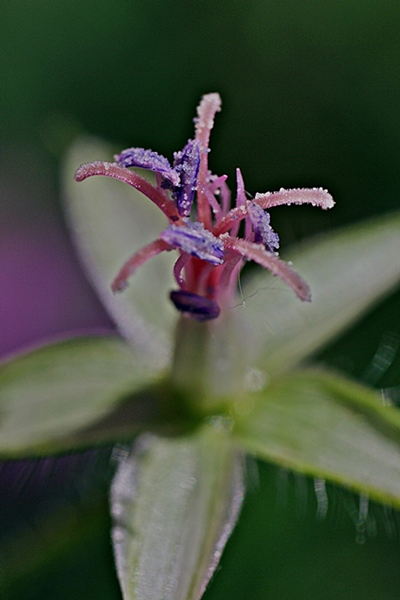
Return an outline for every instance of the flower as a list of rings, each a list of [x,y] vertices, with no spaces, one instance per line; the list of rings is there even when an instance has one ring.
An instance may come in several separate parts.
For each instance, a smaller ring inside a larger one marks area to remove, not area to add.
[[[140,266],[154,256],[166,251],[177,250],[179,255],[174,268],[174,275],[179,289],[170,292],[170,298],[178,311],[196,320],[205,321],[218,318],[221,307],[231,304],[238,274],[246,260],[253,260],[286,282],[302,301],[309,301],[311,297],[309,286],[293,269],[278,257],[279,238],[271,226],[268,210],[274,206],[307,203],[326,209],[334,207],[334,202],[330,194],[322,188],[281,190],[273,193],[257,193],[252,200],[247,199],[240,169],[236,171],[237,186],[235,206],[230,209],[230,192],[226,184],[227,176],[215,176],[208,169],[209,140],[215,115],[221,108],[220,96],[215,92],[203,97],[197,110],[194,139],[188,141],[182,151],[175,153],[172,166],[165,157],[153,151],[135,147],[127,149],[116,155],[114,163],[96,161],[82,165],[75,174],[77,182],[97,174],[121,180],[140,191],[158,206],[169,222],[158,238],[137,252],[125,262],[112,283],[112,291],[117,292],[124,290],[129,279]],[[157,184],[153,186],[139,175],[131,170],[133,166],[152,171],[156,176]]]
[[[302,300],[309,300],[309,286],[276,255],[280,240],[270,225],[269,208],[281,204],[309,202],[328,209],[334,202],[325,190],[282,190],[246,199],[241,172],[237,171],[236,205],[230,209],[226,177],[212,176],[208,169],[208,143],[215,113],[221,107],[218,94],[208,94],[199,105],[195,137],[174,158],[172,167],[167,159],[150,150],[131,148],[118,155],[115,162],[86,163],[76,172],[78,181],[97,174],[125,181],[151,199],[168,221],[158,237],[133,255],[121,268],[112,284],[116,292],[123,289],[132,273],[151,257],[173,249],[179,254],[173,270],[178,288],[169,294],[181,317],[177,321],[169,303],[160,304],[159,293],[164,268],[152,271],[152,264],[133,280],[132,292],[116,297],[109,294],[108,282],[132,240],[132,229],[142,245],[153,224],[137,205],[126,204],[123,194],[109,198],[106,180],[78,186],[68,172],[67,197],[76,239],[94,283],[124,336],[75,337],[35,349],[0,366],[0,453],[3,458],[22,458],[73,451],[97,445],[138,440],[131,451],[123,447],[115,453],[122,457],[111,490],[114,555],[124,600],[151,598],[200,598],[218,564],[223,548],[237,520],[244,494],[243,453],[317,478],[317,499],[324,514],[327,508],[326,479],[349,487],[371,498],[400,507],[400,419],[396,408],[382,405],[380,395],[333,372],[299,366],[309,355],[344,328],[400,281],[399,262],[386,258],[400,254],[399,214],[326,236],[295,253],[296,264],[312,286],[313,302],[300,302],[291,294],[272,294],[270,274],[260,271],[251,280],[254,287],[242,319],[224,310],[232,300],[236,278],[244,260],[254,260],[286,282]],[[73,166],[93,155],[91,145],[82,141],[71,152]],[[130,169],[136,166],[155,172],[156,186]],[[175,343],[173,356],[168,352],[171,341]],[[163,360],[153,360],[158,351]]]

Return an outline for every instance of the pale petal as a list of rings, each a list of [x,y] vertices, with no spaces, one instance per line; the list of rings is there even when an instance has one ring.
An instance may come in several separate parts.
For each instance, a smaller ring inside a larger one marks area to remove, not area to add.
[[[145,437],[140,441],[132,455],[121,464],[113,484],[111,496],[112,515],[114,519],[113,540],[117,569],[124,600],[198,600],[202,595],[209,580],[216,568],[226,542],[237,520],[244,493],[242,463],[241,457],[223,432],[214,431],[207,428],[193,437],[171,440]]]
[[[74,179],[74,173],[81,163],[96,159],[106,159],[112,155],[111,149],[106,145],[92,138],[85,138],[77,142],[71,149],[67,158],[64,173],[64,193],[68,217],[74,236],[75,241],[89,276],[106,307],[116,322],[122,334],[131,340],[148,356],[149,362],[156,368],[161,368],[168,364],[171,350],[171,339],[175,321],[175,311],[167,296],[173,285],[173,270],[174,255],[165,253],[156,257],[134,275],[127,290],[117,296],[113,295],[110,289],[111,283],[127,259],[136,251],[158,237],[167,224],[165,216],[144,196],[131,187],[104,177],[94,177],[78,184]]]
[[[344,378],[336,373],[303,370],[297,373],[287,374],[248,399],[247,404],[238,402],[233,433],[248,451],[263,459],[308,475],[321,478],[346,486],[359,493],[368,494],[372,499],[400,507],[400,414],[397,408],[383,405],[378,393]]]
[[[97,337],[73,338],[36,349],[0,366],[0,455],[4,458],[24,458],[85,447],[94,441],[102,443],[101,436],[89,435],[85,437],[82,432],[105,418],[130,396],[135,404],[134,394],[153,381],[153,374],[133,352],[131,347],[119,338],[111,336]],[[104,435],[108,443],[111,438]],[[131,432],[135,430],[134,421]]]
[[[249,279],[243,287],[244,304],[236,309],[245,322],[248,334],[246,350],[250,365],[264,370],[270,374],[287,370],[337,335],[375,303],[396,287],[400,281],[400,213],[396,213],[347,228],[315,240],[296,249],[288,250],[287,255],[296,270],[310,284],[312,303],[300,302],[276,279],[262,272]]]

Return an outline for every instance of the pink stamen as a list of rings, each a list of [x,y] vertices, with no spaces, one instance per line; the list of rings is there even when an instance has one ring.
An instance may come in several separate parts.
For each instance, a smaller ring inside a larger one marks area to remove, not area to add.
[[[287,189],[281,188],[278,192],[256,193],[254,200],[254,202],[264,209],[268,209],[275,206],[297,204],[297,205],[308,204],[319,207],[325,210],[333,207],[335,203],[332,197],[327,191],[322,188]]]
[[[302,204],[310,204],[314,206],[318,206],[323,209],[327,209],[332,208],[335,204],[332,197],[327,191],[320,188],[315,188],[293,189],[285,190],[283,188],[277,192],[268,192],[264,194],[257,193],[252,202],[258,204],[261,208],[266,209],[281,205]],[[247,200],[245,205],[241,205],[231,209],[214,229],[213,233],[217,236],[227,232],[238,222],[247,216],[247,209],[249,202]]]
[[[197,115],[195,131],[196,140],[200,143],[200,164],[198,178],[198,183],[203,185],[203,190],[207,186],[209,177],[208,166],[209,138],[214,122],[214,117],[221,107],[221,100],[219,94],[215,93],[204,95],[197,109]],[[203,191],[199,188],[197,196],[197,210],[198,220],[203,223],[207,229],[211,229],[211,221],[210,206]]]
[[[294,271],[290,268],[288,264],[283,261],[276,255],[266,250],[261,244],[257,244],[241,239],[234,238],[225,233],[222,237],[226,248],[237,253],[245,258],[253,260],[287,283],[301,300],[306,301],[311,301],[311,293],[308,284]]]
[[[220,190],[221,198],[222,214],[225,215],[229,210],[231,203],[231,193],[229,188],[226,183],[227,175],[223,175],[215,179],[213,183],[217,184],[215,190],[213,187],[213,194],[219,188]]]
[[[156,240],[141,249],[125,262],[115,278],[112,284],[111,288],[114,293],[123,291],[126,287],[128,278],[141,266],[150,259],[164,251],[168,251],[172,249],[171,246],[162,240]]]
[[[211,229],[212,223],[210,205],[206,196],[205,191],[207,183],[203,183],[204,179],[202,181],[199,176],[198,184],[197,199],[197,220],[203,224],[206,229]]]
[[[198,191],[202,191],[209,204],[212,209],[217,221],[217,223],[220,219],[221,221],[222,211],[221,207],[214,195],[210,190],[209,187],[205,187],[201,184],[199,184],[198,187]]]
[[[131,171],[125,167],[121,167],[115,163],[100,161],[96,161],[91,163],[87,163],[78,168],[75,175],[75,179],[79,182],[96,175],[100,175],[116,179],[130,185],[142,193],[158,206],[170,220],[174,222],[181,221],[181,218],[173,202],[159,189],[155,187],[142,177],[133,171]]]
[[[173,272],[176,280],[181,289],[187,290],[187,285],[185,280],[182,274],[182,271],[187,264],[191,257],[186,253],[182,253],[178,258],[174,265]]]
[[[216,276],[217,271],[214,265],[209,264],[205,264],[202,268],[197,278],[196,284],[198,293],[203,294],[209,298],[215,298],[216,292],[216,285],[212,282],[212,278]]]
[[[221,110],[221,99],[218,93],[211,93],[203,96],[199,105],[197,108],[197,115],[195,131],[196,138],[200,143],[202,150],[208,150],[209,144],[210,133],[213,127],[215,114]],[[205,163],[206,170],[208,171],[207,162],[207,153],[202,156],[203,165]]]
[[[243,178],[241,172],[239,168],[237,168],[236,171],[237,188],[236,203],[236,207],[240,207],[246,205],[247,202],[244,189],[244,183]],[[240,224],[240,220],[236,220],[231,229],[230,234],[235,238],[238,234]]]
[[[217,191],[227,179],[228,177],[227,175],[223,175],[218,177],[216,176],[212,176],[211,179],[209,186],[210,191],[211,191],[214,195]]]
[[[221,184],[220,188],[222,203],[223,214],[225,214],[228,212],[231,205],[231,192],[228,186],[225,181]]]
[[[246,204],[247,198],[246,200],[244,185],[243,177],[239,168],[236,169],[237,191],[236,206],[240,206]]]
[[[217,224],[213,230],[214,235],[218,236],[227,232],[233,228],[238,223],[247,216],[247,209],[248,201],[246,201],[246,204],[238,206],[230,210],[221,221]]]
[[[210,191],[214,196],[219,194],[218,203],[221,209],[219,213],[215,215],[216,219],[216,223],[220,222],[229,209],[231,201],[231,196],[230,191],[226,183],[228,177],[227,175],[223,175],[218,177],[213,175],[208,187]]]
[[[187,255],[188,259],[185,265],[185,282],[188,290],[194,291],[196,285],[197,277],[197,268],[199,260],[193,256]]]
[[[242,267],[242,263],[243,257],[237,255],[232,258],[226,262],[223,272],[220,279],[220,288],[228,298],[231,296],[233,289],[235,289],[237,277]]]

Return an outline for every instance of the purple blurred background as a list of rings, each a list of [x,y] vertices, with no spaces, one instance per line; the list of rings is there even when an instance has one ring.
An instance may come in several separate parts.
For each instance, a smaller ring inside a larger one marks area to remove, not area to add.
[[[3,148],[0,172],[1,217],[0,226],[0,272],[1,290],[0,313],[0,357],[19,351],[28,346],[61,336],[113,328],[110,320],[87,282],[66,231],[59,206],[60,191],[57,182],[53,179],[48,162],[25,148]]]

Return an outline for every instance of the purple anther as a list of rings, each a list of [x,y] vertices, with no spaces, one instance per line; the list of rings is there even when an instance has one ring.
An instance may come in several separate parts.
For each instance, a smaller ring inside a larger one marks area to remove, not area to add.
[[[176,201],[179,214],[184,217],[189,216],[193,202],[197,181],[200,163],[200,144],[195,140],[190,140],[181,152],[175,152],[173,166],[175,170],[180,176],[180,183],[174,190],[173,196]]]
[[[214,319],[218,317],[220,313],[220,307],[215,301],[191,292],[182,290],[170,292],[170,298],[177,310],[198,321],[205,321]]]
[[[274,231],[270,225],[270,216],[268,212],[264,211],[261,207],[256,204],[251,202],[248,205],[247,211],[250,218],[255,236],[254,243],[263,243],[266,249],[271,252],[275,252],[279,247],[279,235]]]
[[[119,166],[128,167],[137,167],[149,170],[156,173],[159,173],[174,186],[179,185],[180,179],[179,173],[173,168],[171,166],[167,158],[149,149],[137,148],[129,148],[114,156],[115,160]]]
[[[222,241],[205,228],[202,223],[196,222],[189,222],[185,225],[169,225],[161,234],[159,238],[171,246],[180,249],[189,254],[203,260],[215,265],[221,265],[224,261],[224,245]]]

